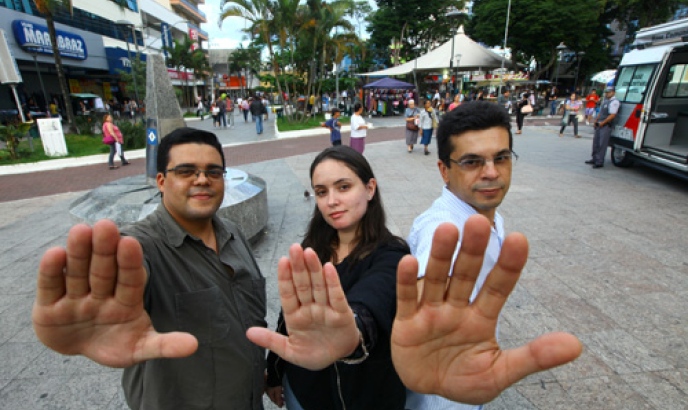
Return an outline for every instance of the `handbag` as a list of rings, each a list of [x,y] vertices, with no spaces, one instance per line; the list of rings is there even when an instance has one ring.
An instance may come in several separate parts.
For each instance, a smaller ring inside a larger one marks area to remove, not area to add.
[[[419,131],[419,126],[414,122],[416,121],[406,121],[406,129],[408,130],[415,131]],[[417,113],[417,109],[414,109],[414,113]],[[406,117],[409,118],[411,117]]]
[[[533,112],[533,108],[529,103],[527,104],[521,108],[521,113],[524,114],[529,114]]]
[[[103,130],[103,138],[102,140],[103,144],[110,145],[115,143],[116,142],[113,136],[108,132],[106,127],[104,125]]]

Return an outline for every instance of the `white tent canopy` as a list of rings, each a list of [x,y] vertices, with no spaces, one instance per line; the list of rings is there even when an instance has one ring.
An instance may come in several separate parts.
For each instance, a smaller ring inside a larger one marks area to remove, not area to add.
[[[454,61],[454,67],[463,71],[472,71],[498,68],[502,66],[502,56],[480,45],[465,35],[462,25],[454,37],[454,55],[459,54],[458,65]],[[389,76],[402,75],[418,71],[440,70],[449,68],[452,48],[452,39],[414,60],[405,63],[401,65],[378,71],[359,74],[363,76]],[[504,66],[507,67],[512,64],[510,60],[504,59]]]

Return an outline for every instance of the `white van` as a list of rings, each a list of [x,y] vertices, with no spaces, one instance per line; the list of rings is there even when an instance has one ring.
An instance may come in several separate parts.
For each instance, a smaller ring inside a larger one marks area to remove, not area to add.
[[[642,162],[647,165],[688,180],[688,18],[643,29],[636,34],[635,48],[624,55],[616,75],[616,98],[622,103],[615,119],[610,143],[613,164],[622,167],[630,166],[635,162]]]

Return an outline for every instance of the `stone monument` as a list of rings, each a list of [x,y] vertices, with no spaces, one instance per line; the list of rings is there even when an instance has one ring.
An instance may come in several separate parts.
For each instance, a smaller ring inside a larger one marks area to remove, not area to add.
[[[156,167],[158,141],[176,128],[185,126],[181,111],[172,87],[162,55],[149,55],[147,70],[146,125],[147,144],[146,149],[146,174],[125,178],[100,186],[74,201],[70,209],[71,217],[77,221],[92,224],[98,220],[106,218],[112,220],[120,227],[141,219],[154,211],[162,200],[156,184]],[[267,225],[268,213],[266,184],[262,179],[239,170],[228,168],[225,183],[224,200],[217,214],[237,224],[248,239],[256,239]]]

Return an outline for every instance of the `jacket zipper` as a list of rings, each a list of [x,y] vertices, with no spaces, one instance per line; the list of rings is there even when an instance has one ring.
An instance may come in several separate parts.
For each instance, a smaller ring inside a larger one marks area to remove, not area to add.
[[[346,410],[346,406],[344,401],[343,396],[341,389],[341,381],[337,364],[338,363],[334,363],[334,367],[336,372],[337,382],[337,388],[340,401],[343,410]]]

